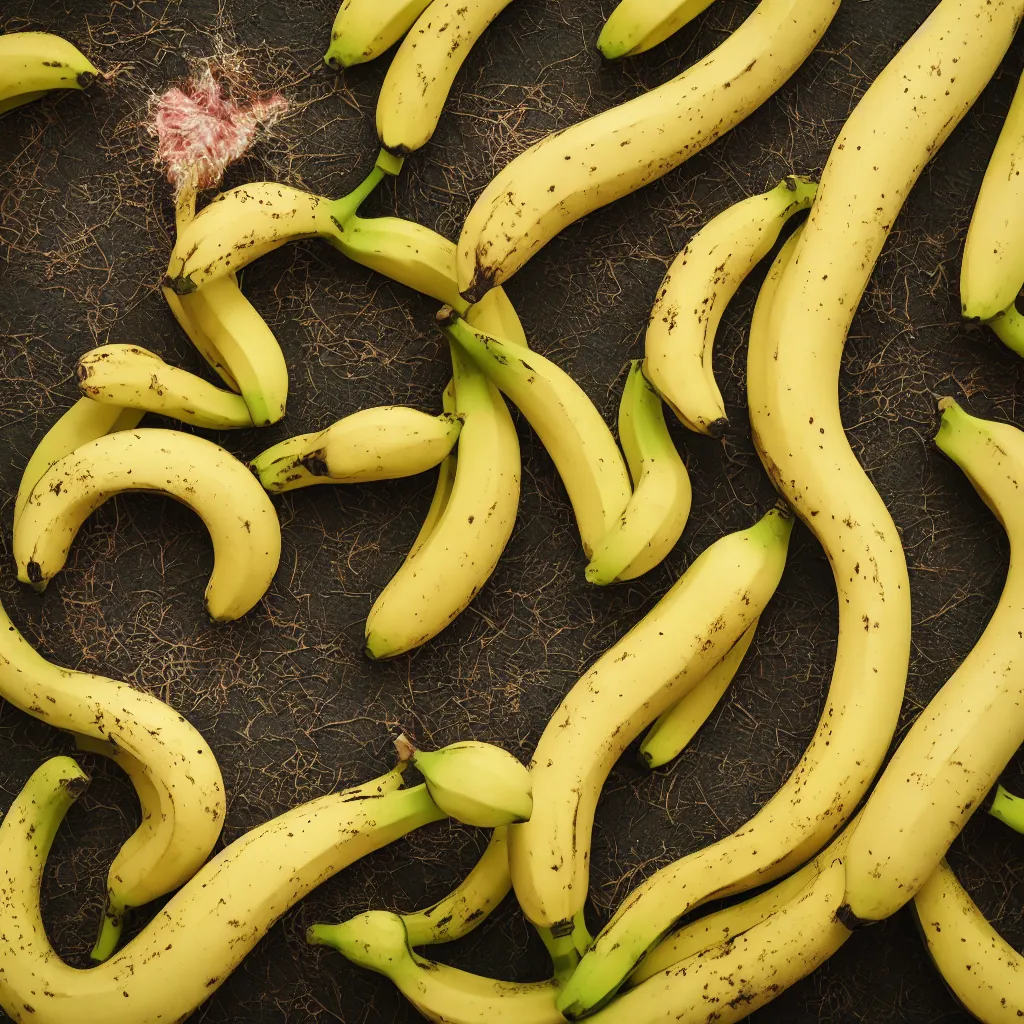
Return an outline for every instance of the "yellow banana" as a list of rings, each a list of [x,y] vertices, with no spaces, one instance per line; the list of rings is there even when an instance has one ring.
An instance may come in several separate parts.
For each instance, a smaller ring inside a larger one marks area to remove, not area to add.
[[[95,67],[73,44],[58,36],[43,32],[12,32],[0,35],[0,115],[57,89],[85,89],[99,73]]]
[[[613,60],[642,53],[663,42],[710,6],[713,0],[659,0],[653,3],[649,0],[620,0],[605,23],[598,38],[597,47],[605,58]]]
[[[438,477],[431,503],[418,533],[406,558],[412,558],[425,544],[440,522],[453,490],[457,473],[457,448],[453,448],[440,464]],[[444,412],[451,415],[457,415],[454,380],[450,380],[443,393],[442,406]]]
[[[991,815],[1019,833],[1024,833],[1024,799],[1011,793],[1001,785],[997,785],[993,796],[988,802],[987,812]]]
[[[343,0],[332,27],[330,44],[324,57],[324,63],[336,70],[373,60],[392,46],[407,32],[432,0]]]

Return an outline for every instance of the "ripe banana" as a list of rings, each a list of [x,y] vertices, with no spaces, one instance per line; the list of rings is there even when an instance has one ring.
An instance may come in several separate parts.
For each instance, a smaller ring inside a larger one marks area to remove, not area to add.
[[[642,53],[663,42],[710,6],[713,0],[660,0],[656,3],[646,0],[620,0],[605,23],[598,39],[597,48],[606,59],[613,60]]]
[[[58,36],[43,32],[12,32],[0,35],[0,115],[57,89],[85,89],[99,72],[93,65],[73,44]]]
[[[930,956],[950,991],[970,1014],[986,1024],[1017,1024],[1024,1016],[1024,958],[997,933],[965,890],[947,862],[943,860],[916,895],[913,906],[920,930]]]
[[[102,345],[80,356],[76,369],[79,388],[84,396],[105,405],[151,412],[204,428],[217,430],[251,428],[253,424],[245,399],[235,393],[218,388],[192,373],[168,364],[156,354],[138,345]]]
[[[692,491],[686,468],[667,429],[661,399],[645,376],[638,360],[632,363],[620,403],[618,422],[619,437],[634,485],[634,490],[618,520],[595,547],[586,571],[587,581],[600,585],[636,578],[661,563],[679,541],[689,515]]]
[[[106,435],[78,449],[49,468],[35,484],[19,520],[14,549],[20,580],[41,589],[63,567],[69,548],[84,520],[105,501],[121,492],[139,490],[164,492],[195,510],[209,530],[214,549],[214,568],[205,594],[206,611],[216,622],[236,619],[252,608],[266,591],[278,566],[281,546],[280,524],[269,498],[245,466],[225,450],[200,437],[170,430],[143,428]]]
[[[995,793],[987,808],[988,813],[1008,826],[1018,832],[1024,833],[1024,799],[1009,792],[1001,785],[997,785]]]
[[[82,397],[63,414],[42,438],[30,458],[22,475],[15,503],[14,518],[15,530],[30,493],[38,480],[53,464],[79,447],[104,435],[136,427],[144,414],[141,410],[118,408]]]
[[[997,607],[974,648],[914,721],[872,792],[849,846],[844,921],[851,927],[887,918],[910,899],[936,868],[950,846],[1024,739],[1024,641],[1019,630],[1024,607],[1024,509],[1019,498],[1024,479],[1024,433],[1009,424],[987,421],[968,415],[950,398],[941,399],[942,421],[935,439],[939,448],[957,463],[1007,532],[1011,548],[1010,568]]]
[[[989,325],[1002,342],[1013,351],[1019,355],[1024,356],[1024,315],[1017,308],[1016,303],[1011,303],[999,318],[990,322]]]
[[[365,913],[339,925],[314,924],[306,933],[310,944],[332,946],[355,964],[387,976],[425,1018],[440,1024],[564,1024],[564,1019],[554,1005],[558,987],[553,980],[537,983],[513,983],[483,977],[425,959],[413,952],[401,916],[383,911]]]
[[[46,661],[25,640],[0,607],[0,697],[48,725],[71,732],[83,748],[109,755],[129,773],[142,803],[143,823],[116,854],[108,873],[107,908],[96,953],[100,957],[113,951],[126,909],[142,905],[179,887],[204,864],[221,832],[226,805],[220,768],[207,742],[187,720],[156,697],[102,676],[61,668]]]
[[[538,354],[474,327],[447,306],[436,315],[444,332],[524,414],[550,454],[566,488],[575,514],[585,553],[589,559],[602,539],[616,525],[632,494],[628,471],[610,430],[587,395],[564,370]]]
[[[641,96],[549,136],[522,153],[493,178],[476,201],[465,222],[458,246],[458,286],[469,302],[479,299],[488,289],[507,280],[537,251],[568,224],[664,175],[742,121],[784,84],[812,51],[837,12],[840,0],[763,0],[754,12],[731,36],[703,60],[669,82]]]
[[[736,643],[772,596],[784,568],[792,519],[778,510],[771,511],[753,527],[723,537],[704,551],[651,611],[581,677],[548,722],[532,759],[534,807],[530,822],[510,828],[510,864],[516,895],[528,919],[544,934],[560,975],[576,963],[571,933],[577,917],[582,915],[588,887],[590,845],[596,804],[605,779],[618,757],[641,731],[690,688]]]
[[[678,756],[711,714],[735,676],[753,639],[759,618],[755,618],[748,628],[717,664],[682,698],[659,716],[649,730],[640,747],[640,754],[644,763],[652,769],[662,766]]]
[[[359,411],[341,419],[322,431],[292,437],[266,450],[254,459],[251,466],[265,488],[273,494],[317,484],[349,484],[397,479],[422,473],[438,465],[451,451],[459,436],[461,421],[457,415],[446,413],[436,416],[403,406],[384,406]]]
[[[386,151],[404,157],[425,145],[434,133],[455,78],[472,47],[490,24],[512,0],[433,0],[409,30],[389,68],[381,88],[376,109],[376,123],[379,140]]]
[[[1022,77],[986,171],[972,217],[965,245],[961,274],[961,295],[963,316],[970,319],[993,320],[1013,303],[1024,282],[1024,183],[1020,170],[1024,157],[1024,77]]]
[[[432,0],[343,0],[332,27],[330,44],[323,61],[335,71],[375,59],[401,39]]]
[[[695,235],[671,265],[659,289],[646,334],[644,371],[685,427],[718,438],[728,426],[728,419],[712,367],[713,344],[726,306],[750,271],[771,249],[791,216],[811,206],[818,185],[805,178],[790,175],[769,191],[737,203],[713,219]]]

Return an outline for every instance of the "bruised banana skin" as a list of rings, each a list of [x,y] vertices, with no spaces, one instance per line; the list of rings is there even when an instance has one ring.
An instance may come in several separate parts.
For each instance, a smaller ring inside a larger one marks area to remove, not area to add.
[[[577,219],[661,177],[745,119],[787,81],[816,46],[839,8],[839,0],[763,0],[749,18],[711,54],[673,80],[641,96],[549,136],[519,155],[494,177],[475,202],[465,222],[458,245],[458,286],[465,299],[474,301],[495,285],[504,283],[554,236]]]
[[[70,42],[58,36],[43,32],[8,32],[0,35],[0,115],[38,98],[53,90],[80,90],[86,88],[99,73],[95,66]]]
[[[214,545],[214,566],[204,598],[208,614],[217,621],[234,620],[249,611],[264,595],[276,571],[281,553],[280,524],[270,499],[244,464],[208,440],[177,431],[142,427],[106,435],[78,449],[51,466],[35,485],[19,520],[14,549],[20,580],[40,588],[63,567],[71,544],[84,520],[108,499],[119,493],[139,490],[166,493],[192,508],[205,523]]]
[[[373,60],[399,41],[412,26],[431,0],[343,0],[332,27],[330,44],[324,57],[325,64],[336,70]]]
[[[615,60],[645,52],[664,41],[708,8],[714,0],[661,0],[657,3],[652,3],[648,0],[621,0],[606,20],[597,42],[597,48],[607,60]]]

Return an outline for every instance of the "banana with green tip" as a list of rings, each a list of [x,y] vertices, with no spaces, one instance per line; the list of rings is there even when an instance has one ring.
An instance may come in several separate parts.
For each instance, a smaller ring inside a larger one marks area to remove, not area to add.
[[[0,34],[0,115],[38,98],[53,90],[64,89],[85,89],[99,73],[93,64],[71,43],[59,36],[50,33],[29,31]]]
[[[617,522],[595,547],[586,570],[587,581],[600,585],[636,578],[661,563],[676,545],[688,519],[692,496],[692,489],[686,468],[667,429],[661,399],[644,374],[639,360],[631,364],[620,403],[618,422],[619,437],[634,484],[634,490]]]
[[[281,533],[277,515],[268,496],[244,464],[222,448],[202,438],[173,430],[144,428],[105,435],[72,452],[51,466],[36,482],[19,520],[14,549],[20,580],[41,589],[61,569],[80,526],[91,513],[115,494],[130,491],[156,491],[170,495],[196,511],[210,532],[214,550],[214,568],[205,594],[206,610],[215,621],[226,621],[240,617],[257,603],[269,587],[280,559]]]
[[[988,804],[987,810],[989,814],[1002,822],[1017,832],[1024,833],[1024,799],[1011,793],[1001,785],[997,785],[994,794]]]
[[[644,372],[684,425],[693,430],[717,438],[728,426],[728,419],[712,365],[713,346],[724,310],[745,278],[774,245],[789,218],[812,204],[818,185],[806,178],[790,175],[767,192],[743,200],[718,215],[694,235],[670,267],[658,291],[646,335]]]
[[[649,0],[620,0],[603,26],[596,46],[606,59],[615,60],[645,52],[669,38],[710,6],[713,0],[662,0],[654,4]]]
[[[666,84],[564,130],[552,133],[507,164],[484,189],[467,216],[458,245],[458,283],[460,292],[469,301],[477,300],[490,288],[507,280],[562,229],[589,213],[661,177],[744,120],[786,82],[816,46],[839,8],[839,0],[763,0],[747,20],[707,57]]]
[[[333,23],[330,44],[324,57],[325,64],[336,70],[373,60],[401,39],[432,0],[343,0]]]

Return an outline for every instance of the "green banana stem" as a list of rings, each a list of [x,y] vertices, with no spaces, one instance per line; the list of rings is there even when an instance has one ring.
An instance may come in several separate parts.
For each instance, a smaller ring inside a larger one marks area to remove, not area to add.
[[[988,810],[989,814],[1019,833],[1024,833],[1024,799],[1011,793],[1001,785],[997,785],[996,791]]]
[[[563,985],[568,982],[579,963],[583,952],[578,947],[576,922],[574,918],[573,925],[573,930],[564,934],[554,935],[552,929],[538,926],[537,930],[550,956],[553,966],[554,977],[559,984]]]
[[[344,233],[347,222],[355,216],[360,206],[376,187],[390,171],[386,171],[379,158],[374,167],[364,180],[349,194],[329,204],[330,208],[331,220],[340,232]]]
[[[375,167],[381,170],[386,174],[392,176],[397,176],[401,171],[405,161],[404,157],[390,152],[382,147],[376,159]]]

